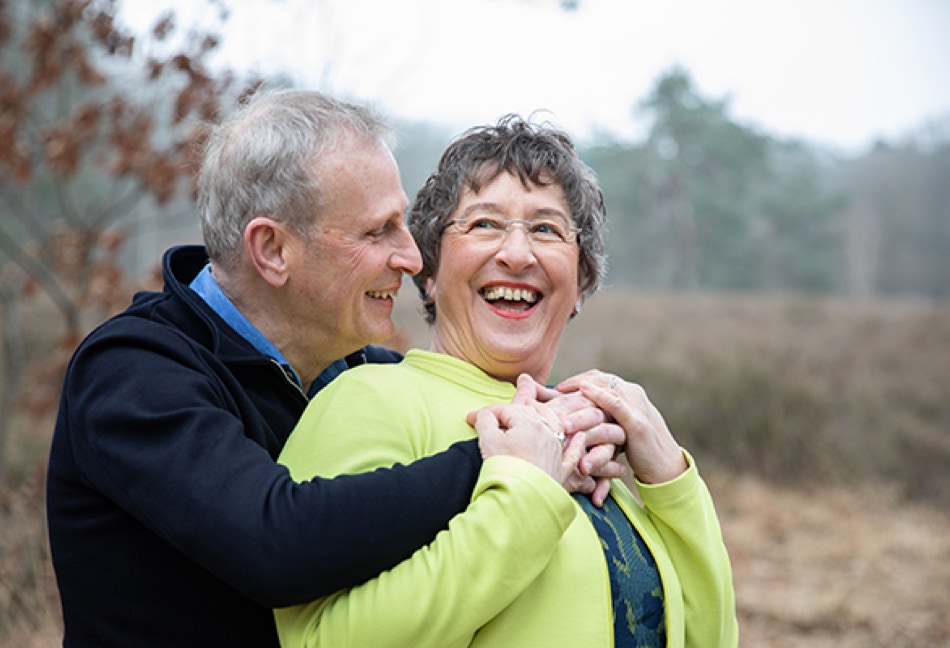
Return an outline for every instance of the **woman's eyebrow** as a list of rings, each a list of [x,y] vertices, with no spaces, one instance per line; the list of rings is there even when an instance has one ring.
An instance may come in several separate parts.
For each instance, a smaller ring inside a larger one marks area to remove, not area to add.
[[[467,217],[477,213],[483,213],[505,215],[505,211],[498,203],[487,201],[472,204],[464,209],[462,216]],[[566,214],[560,208],[554,207],[540,207],[531,213],[533,217],[556,217],[564,219],[568,218]]]
[[[504,212],[499,204],[493,202],[489,202],[481,202],[473,203],[464,209],[463,216],[467,217],[475,213],[484,212],[494,214],[503,214]]]
[[[556,207],[542,207],[535,210],[534,214],[542,216],[552,216],[567,219],[567,215],[560,209]]]

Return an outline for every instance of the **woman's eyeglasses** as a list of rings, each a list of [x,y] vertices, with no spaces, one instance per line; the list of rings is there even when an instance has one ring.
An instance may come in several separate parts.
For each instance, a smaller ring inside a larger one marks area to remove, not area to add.
[[[580,230],[559,218],[546,218],[533,220],[513,219],[505,219],[494,216],[478,216],[478,217],[455,219],[448,222],[442,230],[442,233],[451,226],[459,234],[473,240],[501,244],[507,237],[513,225],[522,225],[531,244],[551,245],[570,244],[575,241]]]

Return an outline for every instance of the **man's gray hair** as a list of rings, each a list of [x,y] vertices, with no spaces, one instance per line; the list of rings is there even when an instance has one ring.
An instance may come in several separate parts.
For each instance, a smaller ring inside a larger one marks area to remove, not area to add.
[[[197,203],[204,241],[212,262],[226,269],[233,268],[242,251],[244,229],[252,219],[263,215],[282,222],[301,235],[309,236],[322,204],[322,180],[316,171],[322,156],[332,150],[344,136],[354,136],[363,141],[392,146],[393,131],[382,117],[367,107],[339,100],[314,91],[283,90],[259,93],[213,128],[206,143],[199,173]]]

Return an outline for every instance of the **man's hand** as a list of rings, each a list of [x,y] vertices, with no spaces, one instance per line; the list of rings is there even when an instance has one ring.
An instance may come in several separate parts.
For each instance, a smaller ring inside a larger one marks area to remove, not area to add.
[[[479,445],[483,458],[498,455],[509,455],[521,458],[535,465],[548,474],[571,492],[586,487],[593,490],[593,480],[582,480],[590,484],[578,484],[578,464],[585,454],[585,434],[573,435],[570,440],[566,439],[562,425],[553,411],[535,399],[536,383],[525,374],[518,378],[516,393],[511,403],[491,405],[468,414],[467,422],[474,426],[479,436]]]
[[[623,476],[627,467],[615,459],[625,440],[624,430],[618,425],[608,420],[608,416],[589,399],[578,392],[566,394],[539,384],[526,374],[519,376],[516,393],[511,404],[531,407],[540,412],[546,412],[545,417],[553,427],[558,425],[570,442],[564,452],[571,451],[576,437],[582,434],[584,441],[583,453],[569,479],[560,481],[569,492],[578,492],[590,495],[593,502],[598,507],[602,505],[609,491],[611,479]],[[469,418],[470,424],[474,423],[474,412]],[[493,411],[504,406],[490,406]],[[552,415],[558,424],[550,423]]]
[[[565,448],[543,416],[530,406],[503,404],[484,408],[475,412],[474,426],[479,436],[479,446],[483,458],[499,455],[511,455],[532,463],[567,488],[577,470],[577,465],[585,451],[583,434],[574,435]]]

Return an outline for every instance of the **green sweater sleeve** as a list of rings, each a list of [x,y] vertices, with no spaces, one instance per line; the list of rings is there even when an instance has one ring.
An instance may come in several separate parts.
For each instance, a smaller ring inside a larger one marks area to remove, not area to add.
[[[700,477],[692,458],[687,454],[689,467],[685,473],[673,481],[657,485],[637,484],[639,494],[663,541],[680,580],[684,605],[685,647],[690,648],[724,648],[738,646],[738,627],[730,562],[712,499],[705,482]]]
[[[310,646],[360,646],[378,645],[411,647],[468,645],[477,629],[510,604],[545,567],[557,544],[576,514],[572,499],[559,484],[531,464],[509,456],[486,459],[469,508],[453,519],[434,541],[388,572],[361,585],[304,605],[275,610],[275,616],[282,645],[286,648]],[[298,481],[321,475],[360,472],[420,458],[429,428],[439,423],[430,421],[410,394],[374,393],[374,385],[340,378],[323,392],[316,406],[311,404],[280,457]],[[355,406],[355,400],[375,406]]]

